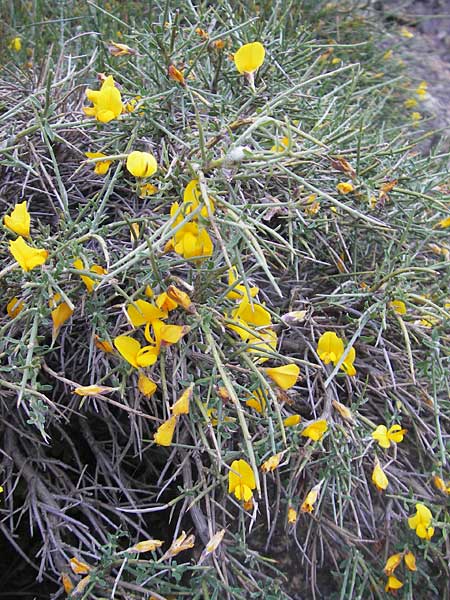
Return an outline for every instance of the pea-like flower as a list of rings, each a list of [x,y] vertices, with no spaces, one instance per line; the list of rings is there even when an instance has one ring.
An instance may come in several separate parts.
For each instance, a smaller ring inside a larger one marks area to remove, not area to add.
[[[385,473],[382,468],[380,463],[378,459],[376,459],[375,466],[372,475],[372,481],[375,485],[379,491],[384,491],[388,487],[389,481]]]
[[[13,210],[10,215],[4,215],[4,225],[11,231],[17,234],[26,238],[30,236],[30,224],[31,220],[27,208],[26,201],[16,204]]]
[[[310,439],[314,441],[320,441],[328,429],[327,421],[325,419],[321,419],[311,423],[301,432],[301,435]]]
[[[173,437],[177,421],[177,416],[174,415],[163,423],[154,434],[154,440],[156,444],[163,446],[170,446],[172,442]]]
[[[133,151],[128,155],[126,163],[127,170],[136,177],[141,178],[146,178],[156,173],[158,167],[156,159],[150,152]]]
[[[44,249],[34,248],[26,243],[22,236],[20,236],[15,240],[9,242],[9,249],[13,257],[19,264],[22,269],[27,272],[45,263],[48,256],[48,251]]]
[[[408,524],[410,528],[415,530],[416,533],[419,538],[424,539],[430,540],[434,533],[434,527],[431,526],[432,518],[432,514],[430,510],[425,505],[421,503],[416,503],[416,514],[408,518]]]
[[[103,82],[100,90],[92,90],[88,88],[86,91],[86,95],[89,101],[93,102],[93,107],[82,107],[85,115],[94,117],[99,121],[103,123],[107,123],[114,119],[118,118],[122,112],[123,108],[120,91],[116,86],[112,76],[107,76]]]
[[[157,360],[159,352],[155,346],[146,346],[142,347],[138,340],[126,335],[115,337],[114,341],[114,345],[125,360],[135,368],[145,367],[153,365]]]
[[[265,49],[262,43],[258,41],[246,44],[240,47],[234,55],[234,60],[237,70],[242,74],[248,74],[253,73],[263,64],[265,57]]]
[[[327,331],[322,334],[318,341],[317,352],[324,364],[328,364],[331,362],[336,366],[343,355],[345,351],[344,343],[342,339],[338,337],[336,333],[331,331]],[[346,372],[348,376],[353,376],[356,374],[356,370],[353,364],[356,357],[356,352],[353,346],[351,347],[347,355],[340,368]]]
[[[380,446],[381,447],[386,449],[390,447],[391,442],[398,443],[402,442],[404,435],[407,431],[406,429],[402,429],[400,425],[394,423],[389,429],[384,425],[379,425],[372,434],[372,438],[377,441]]]
[[[101,175],[105,175],[109,169],[109,168],[113,161],[111,160],[103,160],[95,162],[94,173]],[[85,155],[88,159],[94,159],[106,157],[108,156],[101,152],[86,152]]]
[[[228,492],[234,494],[238,500],[243,500],[247,502],[252,498],[253,494],[252,490],[256,488],[256,484],[253,471],[250,465],[245,460],[241,459],[232,462],[229,473],[228,488]]]
[[[300,371],[298,365],[293,363],[285,365],[278,367],[265,369],[266,374],[280,387],[285,390],[289,389],[294,386],[297,381]]]

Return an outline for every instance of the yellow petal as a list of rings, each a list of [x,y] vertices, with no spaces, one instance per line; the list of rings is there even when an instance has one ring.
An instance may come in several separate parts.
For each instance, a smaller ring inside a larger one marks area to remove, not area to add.
[[[228,488],[228,493],[233,493],[238,486],[247,486],[250,490],[256,487],[255,479],[253,471],[250,465],[244,459],[240,459],[232,462],[229,473]],[[244,495],[240,496],[246,500],[250,499],[243,497],[246,493],[244,489],[239,489],[238,493]]]
[[[247,44],[240,47],[234,55],[234,62],[239,73],[251,73],[255,71],[263,64],[265,56],[265,50],[263,45],[259,41]]]
[[[113,347],[110,342],[106,340],[102,340],[97,336],[95,336],[95,343],[96,347],[106,353],[112,353],[113,351]]]
[[[127,170],[136,177],[142,178],[146,178],[156,173],[158,167],[156,159],[151,153],[147,152],[133,151],[128,155],[126,163]]]
[[[390,440],[388,436],[388,432],[386,426],[384,425],[379,425],[372,434],[372,438],[377,441],[379,445],[383,448],[389,448],[391,444]]]
[[[416,559],[413,553],[409,551],[405,554],[404,559],[405,563],[407,567],[410,571],[416,571],[417,569],[416,563]]]
[[[307,495],[304,501],[301,506],[301,511],[311,513],[314,509],[314,505],[317,500],[318,496],[318,489],[313,488]]]
[[[158,307],[162,310],[166,312],[170,312],[178,307],[178,304],[174,299],[170,298],[166,292],[162,292],[156,299],[156,303]]]
[[[278,466],[282,455],[283,454],[279,453],[272,456],[264,462],[261,466],[261,470],[266,473],[270,471],[274,471]]]
[[[66,573],[61,573],[62,585],[63,583],[64,590],[66,594],[70,594],[73,590],[74,589],[74,585],[71,580],[68,574]]]
[[[189,413],[189,408],[190,400],[192,396],[193,392],[194,384],[191,384],[182,394],[174,404],[171,408],[172,414],[176,416]]]
[[[159,351],[157,347],[153,346],[143,346],[138,352],[136,356],[136,361],[139,367],[147,367],[153,365],[156,361],[159,355]]]
[[[51,315],[53,323],[52,336],[55,340],[61,327],[71,316],[73,313],[73,311],[66,302],[61,302],[56,308],[51,311]],[[59,294],[52,297],[51,303],[56,304],[60,298]]]
[[[408,431],[406,429],[402,429],[400,425],[396,424],[392,425],[387,432],[387,435],[390,441],[397,443],[399,443],[403,441],[404,434]]]
[[[286,390],[294,386],[298,378],[300,371],[299,367],[294,363],[289,364],[274,368],[269,368],[265,369],[266,374],[280,387],[285,390]]]
[[[406,306],[404,302],[400,300],[392,300],[389,304],[389,305],[397,314],[402,315],[406,314],[407,312]]]
[[[314,422],[307,426],[301,433],[302,437],[307,437],[314,441],[318,441],[322,439],[323,436],[328,429],[327,421],[322,419]]]
[[[297,414],[293,414],[295,415],[291,415],[285,419],[284,419],[283,423],[285,427],[290,427],[298,425],[301,421],[301,416]]]
[[[155,382],[140,372],[138,380],[138,389],[143,395],[147,397],[151,397],[155,393],[157,386]]]
[[[87,386],[81,386],[74,389],[74,393],[80,396],[94,396],[100,394],[107,393],[114,390],[114,388],[104,386],[92,385]]]
[[[114,341],[114,345],[124,359],[134,367],[137,368],[140,366],[137,361],[137,357],[138,353],[141,349],[141,345],[138,341],[131,337],[126,335],[115,337]]]
[[[167,313],[159,307],[151,303],[144,300],[136,300],[135,302],[127,307],[127,314],[129,319],[134,327],[139,327],[148,323],[152,323],[154,320],[167,318]]]
[[[43,249],[39,249],[29,246],[25,241],[21,235],[15,240],[9,242],[9,250],[22,269],[27,272],[45,263],[48,256],[47,250]]]
[[[10,215],[4,215],[4,223],[6,227],[15,233],[21,236],[26,237],[30,237],[30,216],[27,209],[26,201],[15,205],[13,210]]]
[[[23,310],[25,305],[24,301],[21,300],[15,296],[7,303],[6,309],[7,313],[10,318],[15,318]]]
[[[157,431],[154,435],[154,440],[156,444],[163,446],[170,446],[172,442],[173,437],[177,421],[177,416],[173,416],[158,427]]]
[[[294,524],[297,520],[297,512],[294,508],[290,507],[288,509],[288,523]]]
[[[160,547],[164,544],[164,541],[153,539],[149,539],[151,540],[147,540],[139,542],[134,545],[126,550],[126,552],[131,552],[142,553],[152,551]]]
[[[388,479],[381,466],[377,459],[375,465],[372,475],[372,481],[380,492],[387,488],[389,483]]]
[[[253,393],[246,401],[246,405],[252,408],[261,414],[265,411],[266,405],[266,400],[262,391],[259,387]]]
[[[187,535],[184,530],[182,533],[172,544],[168,551],[164,555],[161,560],[163,560],[169,557],[173,557],[181,552],[194,546],[195,539],[195,535]]]
[[[76,574],[88,574],[91,569],[91,567],[87,564],[79,560],[75,557],[70,558],[70,564],[72,571]]]
[[[189,295],[173,285],[170,285],[167,289],[167,296],[174,301],[185,310],[190,313],[195,312],[195,307],[193,305]]]
[[[387,560],[384,569],[384,573],[388,576],[392,575],[396,569],[400,564],[402,559],[402,553],[396,553],[398,554],[391,555]]]
[[[388,577],[388,580],[385,587],[385,591],[388,592],[397,590],[403,587],[404,584],[394,576],[392,576],[392,575]]]

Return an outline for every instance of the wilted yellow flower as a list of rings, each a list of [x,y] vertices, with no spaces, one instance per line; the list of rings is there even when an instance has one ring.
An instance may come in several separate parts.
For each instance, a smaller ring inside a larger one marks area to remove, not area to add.
[[[126,550],[125,552],[143,553],[153,551],[160,547],[164,544],[164,541],[153,539],[145,540],[137,543]]]
[[[380,464],[378,459],[376,459],[375,466],[372,475],[372,481],[380,492],[384,490],[388,487],[389,482],[387,477]]]
[[[113,347],[109,341],[100,339],[99,336],[95,336],[95,343],[96,347],[104,352],[108,353],[112,353],[113,351]]]
[[[261,470],[266,473],[270,471],[274,471],[278,466],[280,462],[282,454],[280,453],[279,453],[272,456],[264,462],[263,462],[261,466]]]
[[[308,493],[305,499],[300,508],[301,511],[304,512],[312,513],[314,509],[314,505],[317,500],[320,489],[320,483],[318,486],[314,486]]]
[[[10,41],[9,46],[10,49],[16,52],[18,52],[21,50],[22,46],[22,41],[20,37],[16,36]]]
[[[137,51],[127,45],[122,43],[117,43],[111,40],[108,50],[110,54],[115,57],[123,56],[128,55],[136,55]]]
[[[133,151],[128,155],[126,163],[127,170],[134,176],[140,178],[146,178],[156,173],[158,167],[156,159],[150,152]]]
[[[158,350],[162,346],[168,346],[177,343],[184,335],[190,331],[190,326],[182,326],[166,324],[162,321],[157,319],[151,323],[147,323],[144,334],[147,341],[155,345]],[[152,327],[154,335],[154,339],[150,333],[150,326]]]
[[[109,169],[109,168],[113,161],[111,160],[103,160],[101,161],[95,162],[94,173],[101,175],[105,175]],[[85,156],[90,159],[102,158],[108,156],[103,153],[99,152],[85,152]]]
[[[414,36],[414,35],[407,27],[403,26],[404,27],[401,27],[399,32],[402,37],[407,38],[413,38]]]
[[[144,184],[139,186],[139,198],[144,199],[157,193],[158,189],[155,185],[148,183]]]
[[[24,271],[28,272],[38,266],[44,264],[48,256],[48,251],[44,249],[39,249],[28,245],[21,235],[15,240],[9,242],[9,249],[13,257]]]
[[[26,237],[30,237],[30,223],[31,219],[27,209],[26,201],[16,204],[13,210],[10,215],[4,215],[4,224],[7,228],[20,236]]]
[[[259,41],[246,44],[240,47],[234,55],[234,62],[239,73],[253,73],[263,64],[265,56],[265,50],[263,45]]]
[[[436,475],[433,478],[433,482],[436,488],[445,494],[450,494],[450,484],[446,484],[442,478]]]
[[[383,448],[390,448],[391,442],[398,443],[402,442],[404,435],[407,431],[406,429],[402,429],[400,425],[394,423],[389,429],[389,431],[385,425],[379,425],[372,434],[372,438],[377,441],[379,445]]]
[[[61,578],[64,590],[66,594],[70,594],[73,590],[74,589],[74,585],[71,580],[68,574],[63,572],[62,574],[61,572]]]
[[[205,549],[207,553],[211,553],[215,551],[222,541],[226,531],[224,528],[213,535],[211,539],[208,542]]]
[[[346,182],[341,182],[337,184],[336,188],[339,193],[344,195],[350,193],[354,191],[354,187],[352,182],[350,180]]]
[[[205,40],[206,40],[209,38],[209,34],[204,30],[201,28],[196,28],[195,31],[195,33]]]
[[[283,423],[285,427],[292,427],[298,425],[301,421],[301,416],[297,414],[293,414],[295,415],[291,415],[284,419]]]
[[[400,300],[392,300],[389,304],[389,305],[397,314],[402,315],[406,314],[407,311],[406,306],[404,302]]]
[[[185,550],[192,548],[194,545],[195,539],[195,535],[187,535],[183,530],[181,535],[173,542],[171,546],[161,559],[164,560],[170,557],[173,557]]]
[[[24,301],[14,296],[7,304],[6,309],[7,313],[10,318],[15,318],[24,309],[25,305]]]
[[[159,352],[155,346],[146,346],[142,347],[138,341],[131,337],[126,335],[115,337],[114,344],[116,348],[125,360],[135,368],[152,366],[156,362]]]
[[[60,329],[65,322],[70,318],[73,313],[73,311],[67,303],[63,301],[61,303],[61,295],[57,292],[49,301],[49,306],[54,309],[51,311],[51,315],[53,323],[52,336],[53,340],[55,340],[58,334]]]
[[[75,557],[70,558],[70,564],[72,571],[76,574],[88,574],[91,569],[90,565],[87,564],[79,560]]]
[[[151,397],[155,393],[157,386],[155,382],[146,376],[142,373],[140,373],[138,379],[138,389],[143,395],[147,397]]]
[[[301,435],[310,439],[314,441],[320,441],[328,429],[327,421],[323,419],[310,423],[301,433]]]
[[[415,530],[418,537],[422,539],[430,540],[434,533],[434,528],[430,526],[432,519],[432,513],[425,505],[421,503],[416,503],[416,514],[408,518],[408,524],[410,528]]]
[[[333,400],[332,403],[333,407],[337,410],[342,418],[347,421],[353,423],[354,421],[353,415],[349,408],[347,407],[343,404],[336,400]]]
[[[176,416],[189,413],[189,408],[190,400],[192,397],[193,392],[194,384],[191,384],[181,395],[174,404],[171,408],[173,415]]]
[[[183,73],[172,64],[168,67],[168,78],[177,82],[182,86],[185,87],[186,85],[185,79]]]
[[[402,558],[402,553],[399,553],[392,555],[387,559],[386,564],[384,568],[384,572],[387,576],[391,576],[399,565],[400,565]]]
[[[110,392],[115,389],[107,386],[91,385],[88,386],[81,386],[74,389],[74,393],[80,396],[93,396]]]
[[[228,485],[228,493],[234,493],[234,494],[238,500],[243,500],[246,502],[251,498],[253,494],[252,490],[256,488],[256,484],[253,471],[250,465],[245,460],[241,459],[233,461],[230,467]]]
[[[170,446],[172,442],[173,437],[177,421],[177,416],[173,416],[161,424],[158,429],[154,434],[154,440],[156,444],[163,446]]]
[[[189,295],[178,288],[174,285],[169,285],[166,292],[170,299],[174,301],[185,310],[189,313],[195,313],[195,308]]]
[[[86,97],[93,103],[94,107],[83,107],[84,113],[88,116],[92,116],[102,123],[107,123],[114,119],[118,118],[122,112],[123,108],[120,91],[116,88],[113,76],[107,76],[103,82],[99,91],[88,89],[86,91]]]
[[[294,386],[297,381],[300,371],[298,365],[291,363],[283,366],[272,368],[266,368],[265,371],[268,376],[280,387],[285,390],[289,389]]]
[[[416,563],[416,559],[413,553],[409,551],[405,554],[404,559],[404,561],[409,571],[416,571],[417,569]]]
[[[297,520],[297,512],[293,507],[289,507],[288,510],[288,514],[287,519],[288,517],[288,523],[293,524],[295,524]]]
[[[385,591],[388,592],[394,591],[399,589],[403,587],[404,584],[394,576],[393,577],[392,575],[388,577],[388,580],[385,587]]]

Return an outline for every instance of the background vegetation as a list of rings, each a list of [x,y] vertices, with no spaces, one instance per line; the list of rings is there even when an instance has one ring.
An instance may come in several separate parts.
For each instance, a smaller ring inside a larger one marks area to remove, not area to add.
[[[397,48],[408,39],[397,20],[382,30],[369,2],[278,1],[272,2],[50,2],[17,0],[0,5],[3,44],[0,113],[0,196],[3,215],[25,200],[31,213],[33,244],[50,252],[45,265],[26,273],[13,261],[8,244],[16,235],[3,226],[1,243],[0,402],[2,429],[0,522],[3,565],[0,588],[11,597],[62,597],[64,584],[71,598],[389,598],[384,570],[388,556],[409,551],[416,555],[416,572],[401,564],[394,573],[404,586],[398,593],[402,598],[442,598],[448,579],[449,318],[449,188],[448,151],[439,139],[427,152],[420,149],[431,136],[421,101],[427,90],[402,64]],[[151,287],[157,297],[172,284],[190,295],[194,307],[171,311],[169,322],[190,328],[178,343],[165,347],[147,373],[159,386],[150,398],[138,388],[138,372],[113,348],[116,336],[129,334],[145,343],[140,328],[134,331],[125,310]],[[214,242],[213,254],[201,260],[184,258],[167,247],[177,225],[171,207],[195,178],[216,207],[197,217]],[[229,294],[235,284],[260,288],[255,301],[268,310],[277,346],[267,349],[264,363],[228,325],[238,301]],[[86,88],[99,89],[102,74],[113,76],[129,110],[105,125],[83,114]],[[325,331],[335,331],[356,353],[354,378],[318,358],[317,342]],[[252,90],[230,57],[244,42],[262,41],[267,53]],[[258,482],[246,507],[227,489],[231,462],[242,459],[251,464]],[[143,199],[140,182],[127,171],[124,160],[132,150],[152,152],[159,169],[148,181],[157,190]],[[169,407],[193,383],[189,414],[179,417],[171,447],[157,446],[153,433],[170,416]],[[419,502],[431,509],[435,531],[431,540],[420,539],[407,523]],[[264,368],[298,364],[301,376],[287,392],[271,381]],[[384,450],[371,435],[379,424],[406,428],[403,441]],[[73,263],[78,256],[85,264],[84,276],[95,263],[107,273],[91,274],[96,287],[90,294]],[[84,154],[91,151],[114,157],[107,173],[99,176]],[[73,311],[57,333],[52,316],[55,295]],[[307,424],[326,419],[328,430],[318,442],[301,435]],[[129,548],[147,539],[161,539],[165,545],[147,554]],[[389,480],[381,492],[371,480],[377,459]],[[184,531],[196,540],[178,555],[171,545]],[[246,401],[262,385],[266,407],[259,412]],[[73,390],[90,385],[110,387],[93,396],[79,396]],[[319,491],[311,513],[300,509],[313,486]],[[210,538],[225,529],[224,539],[214,552],[204,552]],[[260,471],[264,460],[282,454],[273,473]],[[133,51],[117,57],[111,41],[127,45]],[[20,312],[5,308],[14,296],[24,303]],[[171,64],[183,74],[185,86],[168,74]],[[301,422],[291,428],[283,423],[290,415],[300,415]],[[237,268],[237,283],[227,279],[230,266]],[[352,191],[342,194],[336,186],[349,182]]]

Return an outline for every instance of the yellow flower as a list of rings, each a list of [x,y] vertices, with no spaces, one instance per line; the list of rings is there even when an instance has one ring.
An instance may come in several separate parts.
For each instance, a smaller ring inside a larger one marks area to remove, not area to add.
[[[297,414],[293,414],[295,415],[291,415],[285,419],[284,419],[283,423],[285,427],[292,427],[298,425],[301,421],[301,416]]]
[[[100,175],[105,175],[113,161],[111,160],[104,160],[96,162],[95,161],[94,172]],[[87,158],[92,159],[106,157],[105,153],[97,152],[86,152],[85,155]]]
[[[327,331],[319,338],[317,349],[318,356],[325,364],[329,364],[331,361],[336,366],[345,351],[342,339],[337,336],[335,332]],[[356,352],[353,346],[351,347],[341,367],[349,376],[353,376],[357,373],[353,363],[356,357]]]
[[[107,76],[103,82],[100,90],[92,90],[88,88],[86,91],[86,95],[89,101],[93,103],[94,107],[83,107],[84,113],[88,116],[92,116],[102,123],[107,123],[114,119],[118,118],[122,112],[123,108],[120,91],[116,88],[113,76]]]
[[[177,416],[174,415],[166,421],[159,426],[158,430],[154,434],[154,440],[156,444],[163,446],[170,446],[172,442],[173,437],[177,421]]]
[[[155,320],[167,318],[167,312],[151,303],[144,300],[139,299],[134,301],[134,303],[128,306],[126,310],[128,318],[134,327],[139,327],[148,323],[152,324]]]
[[[404,101],[404,104],[405,108],[409,109],[414,108],[417,106],[418,106],[418,101],[414,98],[409,98]]]
[[[421,113],[415,111],[411,113],[411,119],[415,122],[421,121],[422,117]]]
[[[178,416],[184,414],[189,414],[189,408],[190,400],[192,397],[193,392],[194,384],[191,384],[181,395],[174,404],[171,408],[171,410],[174,416]]]
[[[49,306],[54,309],[51,311],[51,315],[53,323],[52,337],[54,341],[57,336],[62,325],[70,318],[73,313],[73,311],[65,301],[61,302],[61,295],[57,292],[49,301]]]
[[[173,299],[165,292],[161,293],[156,299],[156,303],[158,307],[162,310],[166,312],[170,312],[178,307],[178,303]]]
[[[110,54],[115,57],[123,56],[128,55],[136,55],[137,51],[127,45],[122,43],[117,43],[111,40],[108,50]]]
[[[417,96],[418,96],[420,100],[423,100],[427,94],[427,91],[428,85],[426,81],[422,81],[416,89],[415,92]]]
[[[90,396],[95,396],[99,394],[107,393],[114,390],[110,387],[105,386],[93,385],[88,386],[81,386],[74,389],[74,393],[78,395],[83,397]]]
[[[404,557],[404,561],[409,571],[416,571],[417,569],[416,563],[416,559],[413,553],[409,551],[409,552],[406,553]]]
[[[144,199],[157,193],[158,192],[158,188],[154,185],[149,183],[147,183],[140,186],[139,187],[139,198]]]
[[[155,393],[157,386],[155,382],[140,372],[138,380],[138,389],[143,395],[147,397],[151,397]]]
[[[4,224],[7,228],[15,233],[20,236],[26,237],[30,237],[30,216],[27,209],[26,201],[22,202],[23,203],[16,204],[10,216],[5,214],[4,219]]]
[[[177,82],[182,86],[185,87],[186,85],[185,79],[183,73],[172,64],[168,67],[168,78]]]
[[[153,346],[147,346],[141,347],[141,345],[138,341],[127,335],[122,335],[114,338],[114,344],[116,348],[125,360],[135,368],[152,366],[156,361],[159,353],[157,348]]]
[[[88,291],[88,293],[92,293],[94,289],[98,284],[100,280],[94,280],[88,276],[84,275],[80,275],[80,276]],[[90,269],[90,271],[99,275],[104,275],[108,272],[104,268],[98,265],[93,265]],[[87,270],[83,262],[80,258],[76,258],[73,263],[74,268],[78,270]]]
[[[84,563],[75,557],[70,558],[70,564],[72,571],[76,574],[88,574],[91,569],[91,568],[88,564]]]
[[[274,471],[278,466],[280,462],[282,454],[280,453],[279,453],[272,456],[264,462],[263,462],[261,466],[261,470],[265,473]]]
[[[392,58],[393,54],[393,50],[392,49],[388,49],[383,55],[383,59],[386,60],[390,60]]]
[[[387,576],[391,576],[399,565],[400,565],[402,558],[402,553],[396,553],[398,554],[391,555],[387,560],[386,564],[384,568],[384,572]]]
[[[438,226],[443,229],[443,228],[447,228],[450,227],[450,216],[446,218],[439,221]]]
[[[293,507],[289,507],[288,509],[288,513],[287,520],[288,518],[288,523],[293,524],[295,524],[297,520],[297,512]]]
[[[228,486],[228,493],[234,493],[234,494],[238,500],[244,500],[245,502],[249,501],[253,494],[252,490],[256,488],[255,477],[252,469],[248,463],[245,460],[241,459],[232,462],[229,473]]]
[[[406,306],[404,302],[400,300],[392,300],[389,304],[389,305],[397,314],[402,315],[406,314],[407,311]]]
[[[201,205],[200,215],[205,218],[208,218],[209,214],[208,209],[204,204],[203,198],[198,179],[192,179],[186,186],[183,193],[183,214],[185,215],[189,214],[195,210]],[[215,208],[214,202],[212,198],[208,196],[209,205],[212,213],[214,212]]]
[[[389,429],[389,431],[385,425],[379,425],[372,434],[372,438],[377,441],[379,445],[383,448],[390,448],[391,442],[398,443],[402,442],[404,435],[407,431],[406,429],[402,429],[400,425],[394,423]]]
[[[67,595],[68,595],[73,591],[74,587],[74,585],[71,580],[68,574],[63,572],[62,574],[61,572],[61,578],[64,590]]]
[[[337,184],[336,188],[339,193],[344,195],[354,191],[354,187],[351,181],[350,180],[346,182],[341,182]]]
[[[285,136],[281,138],[278,142],[271,147],[271,152],[275,152],[278,153],[283,152],[288,148],[289,144],[289,138]]]
[[[414,37],[414,35],[407,27],[403,26],[400,30],[399,32],[401,37],[407,38],[409,39]]]
[[[246,298],[248,299],[247,288],[242,284],[236,284],[238,277],[238,273],[236,267],[233,267],[228,270],[228,285],[231,289],[226,295],[227,298],[239,300]],[[249,287],[250,296],[253,298],[257,295],[259,291],[259,287]]]
[[[234,55],[234,62],[239,73],[253,73],[263,64],[265,56],[265,50],[263,45],[259,42],[253,42],[241,46]]]
[[[301,433],[301,435],[310,439],[314,441],[320,441],[328,429],[327,421],[323,419],[310,423]]]
[[[261,414],[265,411],[266,405],[266,400],[262,391],[260,387],[251,394],[246,401],[246,405],[252,408]]]
[[[9,46],[10,49],[16,52],[18,52],[21,50],[22,46],[22,42],[21,38],[17,36],[18,37],[15,37],[10,41]]]
[[[376,458],[375,466],[372,475],[372,481],[380,492],[387,488],[389,483],[388,479],[379,462]]]
[[[8,316],[12,319],[19,315],[22,310],[24,309],[25,305],[24,301],[21,300],[15,296],[7,303],[6,309]]]
[[[113,351],[113,347],[109,341],[100,339],[99,336],[95,336],[95,343],[96,347],[106,353],[112,353]]]
[[[430,526],[432,519],[432,513],[425,505],[421,503],[416,503],[416,514],[408,518],[408,524],[410,528],[415,530],[418,537],[422,539],[430,540],[434,533],[434,528]]]
[[[404,584],[394,576],[392,576],[392,575],[388,577],[388,580],[385,587],[385,591],[388,592],[397,590],[403,587]]]
[[[155,158],[150,152],[133,151],[128,155],[126,163],[127,170],[134,176],[140,178],[146,178],[156,173],[158,166]]]
[[[197,258],[202,258],[213,255],[213,243],[207,231],[196,223],[191,222],[183,226],[175,235],[175,239],[174,248],[175,252],[186,259]]]
[[[178,288],[174,285],[170,285],[167,289],[167,295],[187,312],[192,314],[196,312],[191,299],[188,294],[184,292]]]
[[[131,547],[124,551],[126,552],[135,553],[141,553],[153,551],[163,545],[164,541],[153,539],[145,540],[137,543]]]
[[[289,364],[274,368],[266,368],[265,371],[268,376],[280,387],[285,390],[289,389],[294,386],[297,381],[300,371],[299,367],[295,363]]]
[[[314,505],[317,500],[320,488],[320,484],[319,486],[314,486],[308,493],[304,501],[301,506],[300,511],[307,513],[312,513],[314,509]]]
[[[168,325],[157,319],[146,325],[144,334],[147,341],[156,345],[157,350],[162,346],[168,346],[176,343],[191,329],[187,326]],[[153,328],[154,338],[150,335],[150,326]]]

